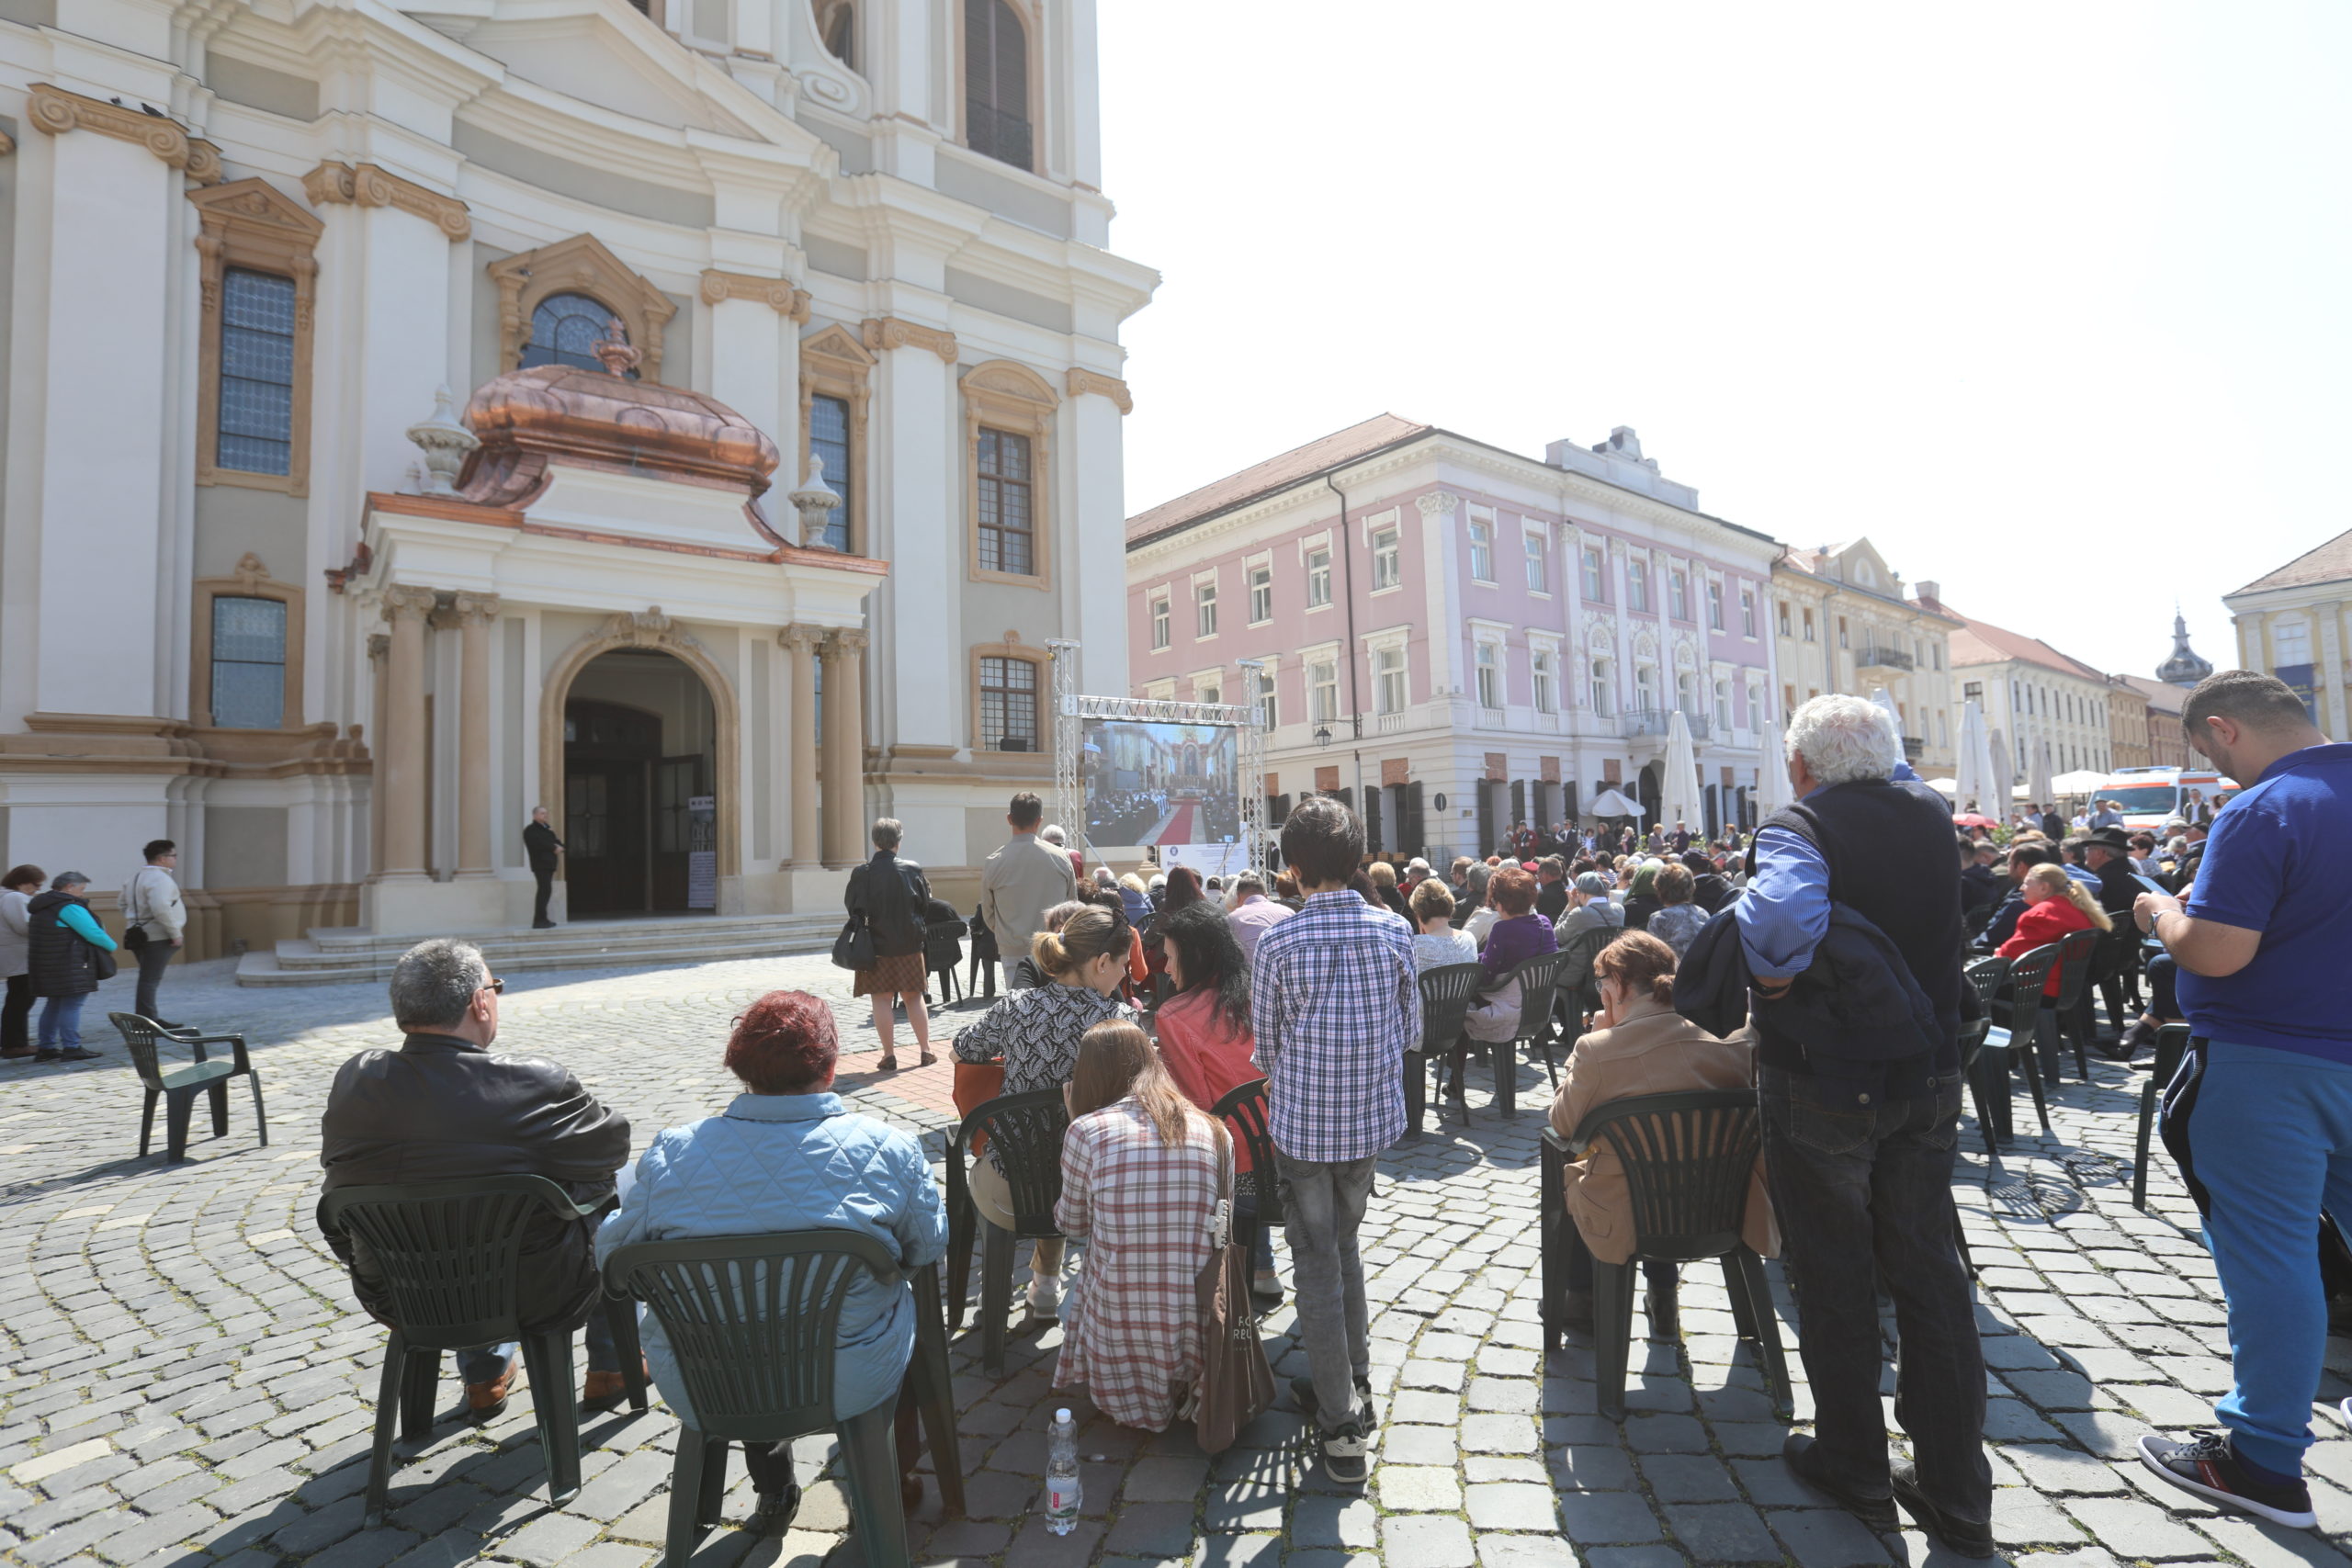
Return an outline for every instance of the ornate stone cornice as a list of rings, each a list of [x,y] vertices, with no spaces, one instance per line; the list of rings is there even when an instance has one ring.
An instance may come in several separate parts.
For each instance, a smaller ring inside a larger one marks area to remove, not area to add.
[[[329,159],[303,176],[303,188],[313,206],[353,205],[364,208],[395,208],[434,222],[453,243],[470,238],[470,213],[464,201],[435,192],[369,164],[354,166]]]
[[[868,350],[877,353],[910,345],[930,349],[950,366],[956,362],[959,351],[956,338],[953,333],[891,317],[865,320],[861,326],[862,342]]]
[[[421,586],[394,584],[381,590],[380,601],[383,616],[389,622],[407,617],[423,619],[432,615],[437,605],[438,596],[435,590]]]
[[[1066,390],[1072,397],[1092,394],[1102,395],[1114,403],[1123,415],[1133,412],[1133,400],[1129,388],[1123,379],[1080,367],[1072,367],[1066,374]]]
[[[1459,502],[1458,497],[1442,490],[1423,494],[1416,499],[1416,504],[1426,518],[1434,519],[1450,515]]]
[[[44,83],[31,87],[27,115],[37,128],[53,136],[82,129],[144,146],[157,157],[204,186],[220,181],[222,164],[217,146],[190,136],[184,126],[168,117],[116,103],[98,100]]]
[[[644,612],[618,612],[607,617],[596,636],[602,639],[665,649],[702,651],[700,641],[656,605]]]
[[[810,318],[811,296],[786,279],[765,277],[712,268],[702,272],[700,296],[705,304],[716,305],[732,298],[766,303],[797,324],[806,324]]]
[[[869,635],[860,628],[835,628],[826,635],[826,642],[829,649],[835,656],[861,652],[870,644]]]
[[[498,594],[466,592],[458,592],[453,596],[451,610],[458,625],[468,625],[492,621],[497,617],[502,608],[502,600]]]
[[[803,652],[815,648],[822,641],[824,635],[823,628],[794,625],[781,628],[778,638],[779,644],[786,649]]]

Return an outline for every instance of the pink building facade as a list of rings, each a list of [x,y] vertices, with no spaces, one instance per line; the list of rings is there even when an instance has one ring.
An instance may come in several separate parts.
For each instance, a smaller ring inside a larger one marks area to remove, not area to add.
[[[1681,709],[1693,734],[1711,830],[1750,820],[1775,693],[1768,604],[1774,540],[1698,511],[1696,491],[1663,478],[1624,429],[1596,449],[1555,442],[1541,460],[1384,414],[1129,519],[1126,547],[1131,695],[1267,704],[1266,791],[1275,817],[1307,794],[1338,793],[1360,809],[1380,851],[1437,857],[1489,851],[1512,822],[1589,821],[1590,802],[1616,787],[1655,810],[1670,712]]]

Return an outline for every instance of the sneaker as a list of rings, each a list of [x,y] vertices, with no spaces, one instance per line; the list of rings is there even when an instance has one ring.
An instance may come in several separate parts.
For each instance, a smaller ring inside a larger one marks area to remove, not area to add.
[[[1988,1525],[1954,1520],[1928,1498],[1917,1481],[1916,1467],[1911,1461],[1898,1461],[1891,1467],[1890,1478],[1894,1495],[1925,1530],[1955,1554],[1974,1560],[1994,1557],[1995,1548]]]
[[[1355,1384],[1359,1404],[1358,1418],[1363,1429],[1368,1432],[1376,1427],[1376,1412],[1368,1381],[1359,1380]],[[1320,1407],[1312,1377],[1298,1377],[1291,1380],[1291,1387],[1295,1397],[1303,1411],[1312,1415]]]
[[[1369,1474],[1366,1456],[1368,1444],[1363,1427],[1358,1421],[1351,1420],[1320,1434],[1325,1469],[1331,1480],[1343,1485],[1362,1485]]]
[[[1026,1295],[1026,1306],[1029,1317],[1045,1322],[1057,1321],[1059,1316],[1060,1285],[1059,1278],[1033,1272],[1033,1278]]]
[[[2291,1529],[2312,1529],[2317,1523],[2307,1484],[2300,1480],[2285,1486],[2255,1480],[2235,1457],[2229,1437],[2222,1432],[2199,1431],[2188,1442],[2177,1442],[2151,1434],[2141,1437],[2138,1446],[2142,1461],[2159,1480],[2204,1499]]]
[[[1826,1477],[1815,1439],[1810,1435],[1792,1432],[1785,1438],[1781,1452],[1785,1465],[1805,1484],[1825,1495],[1857,1517],[1866,1527],[1878,1533],[1891,1533],[1899,1528],[1892,1496],[1872,1497],[1857,1493]]]

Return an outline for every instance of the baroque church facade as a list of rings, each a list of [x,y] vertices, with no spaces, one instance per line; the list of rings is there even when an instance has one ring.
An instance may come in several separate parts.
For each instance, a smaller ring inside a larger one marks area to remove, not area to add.
[[[543,804],[568,844],[559,907],[572,916],[832,911],[872,817],[890,814],[951,897],[1000,840],[1007,795],[1051,787],[1048,640],[1077,642],[1081,690],[1125,691],[1121,321],[1148,300],[1157,275],[1112,254],[1100,173],[1093,0],[0,0],[0,857],[120,883],[151,837],[179,840],[195,957],[352,925],[390,935],[527,925],[532,890],[520,829]]]

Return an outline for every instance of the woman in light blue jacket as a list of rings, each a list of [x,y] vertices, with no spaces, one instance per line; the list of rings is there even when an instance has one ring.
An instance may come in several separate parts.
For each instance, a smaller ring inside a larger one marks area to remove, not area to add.
[[[777,991],[762,998],[737,1021],[723,1061],[746,1088],[721,1114],[662,1132],[640,1156],[622,1203],[605,1222],[596,1239],[599,1263],[632,1242],[832,1228],[857,1232],[882,1241],[909,1270],[944,1258],[947,1229],[944,1201],[919,1143],[907,1133],[851,1111],[831,1090],[839,1048],[832,1016],[825,1001],[806,993]],[[902,1390],[915,1339],[915,1305],[910,1283],[886,1290],[857,1270],[840,1316],[834,1375],[835,1415],[845,1419],[896,1399],[901,1487],[910,1511],[921,1498],[913,1404]],[[770,1450],[745,1450],[746,1463],[760,1498],[760,1526],[780,1531],[800,1500],[787,1443]],[[671,1348],[658,1320],[647,1314],[641,1332],[650,1377],[682,1423],[695,1424]]]

